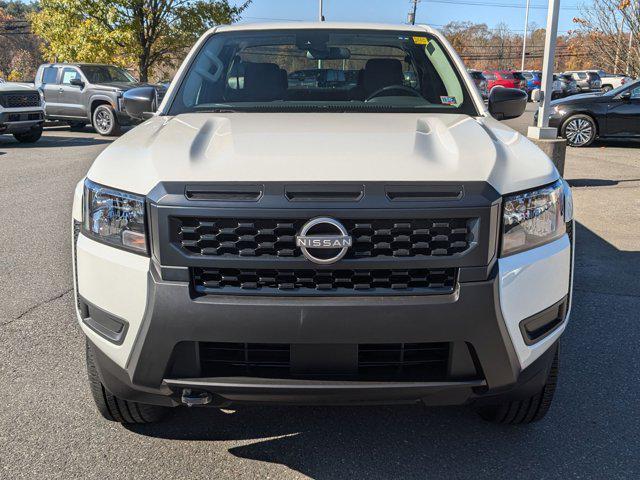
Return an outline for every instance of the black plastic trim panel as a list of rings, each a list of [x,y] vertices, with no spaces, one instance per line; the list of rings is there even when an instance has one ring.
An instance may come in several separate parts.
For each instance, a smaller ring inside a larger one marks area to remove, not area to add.
[[[80,296],[78,301],[82,304],[87,315],[82,319],[83,323],[103,338],[116,345],[120,345],[124,342],[129,326],[127,321],[111,314],[87,301]]]
[[[566,317],[568,304],[568,297],[566,296],[558,302],[542,311],[520,322],[519,326],[524,340],[527,345],[532,345],[540,341],[550,335],[558,327],[563,323]]]

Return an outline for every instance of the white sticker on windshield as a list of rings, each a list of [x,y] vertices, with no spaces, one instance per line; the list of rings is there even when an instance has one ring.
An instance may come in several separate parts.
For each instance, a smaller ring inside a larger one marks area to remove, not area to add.
[[[452,96],[440,96],[440,100],[442,104],[447,105],[456,105],[457,103],[456,98]]]

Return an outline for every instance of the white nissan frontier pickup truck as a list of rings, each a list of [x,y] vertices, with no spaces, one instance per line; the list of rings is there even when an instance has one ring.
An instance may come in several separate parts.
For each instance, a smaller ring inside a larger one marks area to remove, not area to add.
[[[88,378],[98,410],[107,419],[127,423],[154,422],[179,405],[241,408],[243,404],[384,404],[467,405],[489,421],[520,425],[542,419],[550,408],[558,374],[558,344],[568,320],[571,303],[574,233],[571,191],[550,160],[527,139],[498,121],[523,114],[527,94],[512,89],[493,89],[486,106],[460,58],[441,34],[426,26],[331,23],[326,22],[219,26],[205,33],[186,58],[160,105],[153,87],[139,87],[124,93],[124,107],[132,117],[147,119],[102,151],[76,189],[73,210],[73,252],[77,317],[86,338]]]

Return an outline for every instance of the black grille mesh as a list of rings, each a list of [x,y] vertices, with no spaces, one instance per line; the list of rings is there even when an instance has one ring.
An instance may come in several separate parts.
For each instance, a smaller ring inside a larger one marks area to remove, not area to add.
[[[450,343],[397,343],[395,344],[367,344],[353,345],[358,350],[357,371],[352,373],[343,373],[344,380],[362,380],[377,381],[394,380],[417,381],[438,381],[446,378]],[[284,344],[200,342],[199,349],[202,377],[246,376],[268,378],[314,377],[322,376],[322,373],[307,374],[291,372],[291,344]],[[326,375],[341,375],[340,371],[327,371]]]
[[[232,256],[251,257],[262,256],[285,257],[301,257],[301,251],[295,244],[295,236],[307,220],[212,219],[183,217],[174,219],[173,227],[174,239],[184,249],[193,254],[208,256]],[[466,251],[470,246],[472,236],[469,218],[446,218],[448,219],[370,220],[340,220],[353,238],[353,247],[349,249],[346,258],[367,258],[383,256],[398,257],[431,256],[447,256]]]
[[[15,108],[36,107],[40,106],[40,95],[36,92],[31,92],[19,93],[7,93],[0,95],[0,105],[6,108]]]
[[[445,293],[452,291],[455,283],[456,269],[452,268],[442,269],[415,269],[393,270],[384,269],[366,270],[317,270],[309,269],[299,270],[241,269],[219,268],[193,268],[192,273],[194,290],[199,294],[219,293],[233,288],[245,291],[286,291],[296,293],[362,291],[399,291]]]

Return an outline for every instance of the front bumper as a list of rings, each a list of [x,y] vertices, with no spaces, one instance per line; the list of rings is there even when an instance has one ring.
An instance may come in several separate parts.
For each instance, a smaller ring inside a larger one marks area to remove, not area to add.
[[[0,113],[0,133],[5,133],[9,134],[26,132],[36,126],[41,126],[44,122],[44,113],[40,110],[5,110]]]
[[[319,404],[424,402],[432,405],[490,401],[497,395],[526,396],[545,379],[558,339],[567,324],[571,285],[572,225],[568,225],[568,234],[549,244],[504,258],[496,257],[499,202],[480,208],[469,186],[459,215],[479,217],[472,237],[487,248],[471,248],[462,256],[423,260],[419,263],[438,262],[436,268],[460,266],[454,288],[444,293],[345,293],[320,296],[299,296],[283,291],[267,295],[230,290],[213,294],[197,294],[195,278],[187,273],[207,261],[216,265],[231,261],[231,267],[262,264],[262,268],[274,268],[285,263],[291,268],[310,268],[304,259],[273,260],[224,258],[204,259],[197,255],[184,256],[171,240],[168,217],[183,214],[177,200],[184,197],[184,185],[160,196],[170,206],[150,205],[152,257],[137,255],[95,241],[80,233],[82,182],[77,187],[74,208],[74,267],[78,320],[93,348],[105,388],[123,399],[165,405],[178,405],[183,389],[205,390],[213,394],[215,406],[246,402]],[[415,344],[438,350],[437,371],[411,376],[365,376],[361,354],[373,345],[405,350]],[[286,350],[285,366],[275,375],[254,375],[249,355],[254,346]],[[238,360],[248,371],[209,369],[207,349],[243,351],[244,357]],[[370,195],[368,204],[356,209],[327,208],[335,216],[386,214],[384,195]],[[280,217],[270,208],[284,201],[281,188],[267,189],[262,199],[265,218]],[[201,214],[249,217],[245,210],[208,206]],[[412,268],[418,260],[381,259],[385,268]],[[420,214],[421,209],[406,207],[393,211],[400,218]],[[288,208],[288,215],[311,218],[313,213],[302,207]],[[363,265],[359,259],[343,259],[339,264],[350,265]],[[551,327],[539,334],[541,322]],[[434,206],[425,215],[434,213]]]
[[[558,136],[560,133],[560,129],[562,125],[563,120],[565,117],[563,114],[552,111],[552,112],[549,116],[549,122],[548,126],[554,128],[558,129]],[[535,126],[537,125],[538,117],[538,111],[536,110],[533,118],[532,125]]]
[[[174,406],[180,403],[180,393],[185,387],[213,393],[215,406],[249,402],[319,404],[424,402],[428,404],[457,404],[484,401],[496,395],[525,395],[531,384],[538,385],[549,364],[548,353],[564,330],[566,315],[539,342],[529,345],[524,340],[521,324],[569,296],[571,249],[568,236],[545,246],[498,261],[487,280],[459,283],[454,293],[445,295],[305,298],[213,295],[194,298],[189,283],[163,280],[154,264],[147,258],[114,249],[79,234],[76,245],[80,325],[97,352],[98,365],[106,388],[123,399]],[[446,376],[431,381],[362,381],[358,378],[305,374],[283,378],[203,377],[197,355],[199,342],[221,342],[250,344],[286,344],[315,352],[316,362],[330,361],[364,344],[445,343],[450,345]],[[102,325],[123,325],[124,338],[120,342],[108,337],[90,320],[105,320]]]

